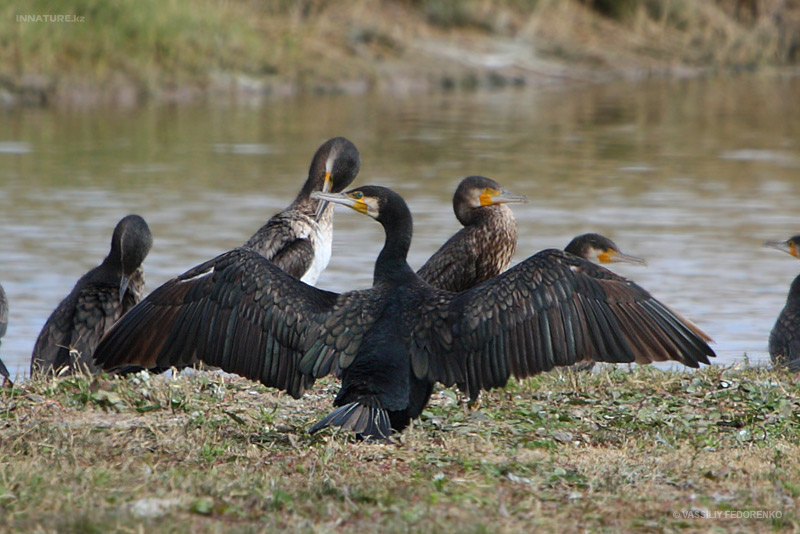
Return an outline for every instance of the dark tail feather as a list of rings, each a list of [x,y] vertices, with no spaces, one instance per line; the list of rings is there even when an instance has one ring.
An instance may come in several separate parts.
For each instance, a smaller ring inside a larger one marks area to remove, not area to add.
[[[10,374],[4,363],[0,359],[0,376],[11,379],[10,378]]]
[[[361,437],[382,440],[387,440],[392,432],[388,413],[380,406],[368,406],[357,401],[338,408],[311,427],[308,433],[312,434],[324,428],[331,426],[337,426],[347,429],[352,430]]]

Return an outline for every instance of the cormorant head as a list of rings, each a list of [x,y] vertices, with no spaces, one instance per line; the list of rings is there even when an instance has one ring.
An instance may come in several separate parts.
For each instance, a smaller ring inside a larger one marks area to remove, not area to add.
[[[353,143],[343,137],[337,137],[329,140],[319,147],[314,156],[309,171],[309,176],[303,190],[304,194],[310,194],[315,191],[328,192],[340,192],[350,185],[359,172],[361,162],[359,152]],[[326,202],[320,202],[316,214],[317,220],[322,215]]]
[[[127,288],[129,278],[141,265],[152,247],[152,234],[146,222],[141,216],[133,214],[122,218],[115,228],[112,240],[110,257],[120,262],[122,269],[122,275],[120,285],[120,298],[121,300]]]
[[[475,211],[487,206],[510,203],[523,203],[528,201],[525,196],[512,193],[504,189],[496,182],[488,178],[480,176],[470,176],[463,179],[457,188],[453,198],[453,208],[457,218],[465,227],[472,221]]]
[[[765,241],[764,246],[784,251],[796,258],[800,259],[800,235],[796,235],[785,241]]]
[[[312,193],[312,198],[324,200],[335,203],[344,205],[360,213],[366,214],[384,224],[397,220],[402,216],[410,213],[404,200],[391,189],[385,187],[368,185],[352,189],[343,193],[326,193],[318,192]]]
[[[622,262],[646,265],[646,261],[640,258],[622,253],[613,241],[602,235],[594,233],[587,233],[574,238],[565,249],[565,251],[588,260],[600,263],[613,263]]]

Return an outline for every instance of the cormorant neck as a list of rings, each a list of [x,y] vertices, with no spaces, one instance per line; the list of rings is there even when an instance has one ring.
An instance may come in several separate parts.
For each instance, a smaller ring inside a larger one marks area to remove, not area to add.
[[[401,205],[394,204],[383,208],[379,221],[384,226],[385,236],[385,244],[379,255],[375,264],[374,275],[374,284],[383,281],[396,281],[414,273],[406,261],[411,242],[413,231],[413,219],[405,203]]]
[[[322,179],[316,180],[309,176],[303,187],[287,209],[295,209],[310,216],[316,213],[319,205],[322,201],[310,197],[312,192],[321,190]],[[333,205],[329,203],[324,210],[321,219],[332,216],[333,210]]]
[[[113,239],[112,242],[111,249],[107,257],[103,260],[102,265],[112,268],[121,272],[123,267],[122,262],[122,249],[120,241]]]
[[[476,225],[488,220],[495,219],[513,219],[513,213],[509,207],[504,204],[495,204],[497,205],[484,206],[472,209],[467,212],[460,213],[456,212],[457,219],[464,226]]]

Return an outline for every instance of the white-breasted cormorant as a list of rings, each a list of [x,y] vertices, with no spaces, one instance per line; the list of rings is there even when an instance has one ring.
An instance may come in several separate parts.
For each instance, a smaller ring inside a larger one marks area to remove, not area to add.
[[[504,386],[510,376],[525,377],[582,360],[647,363],[674,359],[694,368],[714,354],[700,329],[673,313],[636,284],[578,257],[559,250],[544,250],[500,275],[460,294],[435,289],[417,276],[405,261],[412,237],[412,217],[403,199],[388,188],[367,185],[341,194],[315,193],[316,198],[344,204],[381,222],[387,238],[375,264],[373,288],[340,294],[315,288],[293,278],[249,249],[238,248],[200,265],[159,287],[116,324],[100,343],[94,357],[106,370],[132,364],[148,368],[190,364],[199,360],[300,397],[315,379],[335,371],[343,382],[334,404],[338,408],[310,429],[311,433],[329,425],[343,426],[365,437],[383,438],[406,427],[425,408],[436,381],[448,386],[458,383],[472,399],[481,390]]]
[[[341,192],[353,181],[359,171],[361,162],[359,152],[353,143],[343,137],[336,137],[327,141],[318,148],[312,160],[306,182],[295,199],[287,208],[270,218],[243,246],[256,251],[296,278],[313,285],[328,265],[331,255],[333,227],[333,207],[326,202],[311,198],[311,193],[316,191],[329,192]]]
[[[772,362],[777,366],[787,366],[791,371],[796,372],[800,371],[800,275],[798,275],[791,284],[785,305],[780,314],[769,336],[768,348]],[[764,246],[778,249],[788,253],[796,258],[800,258],[800,235],[796,235],[788,240],[779,242],[771,241],[764,242]]]
[[[146,221],[138,215],[128,215],[119,221],[114,230],[109,254],[102,263],[82,276],[69,294],[54,310],[43,327],[34,346],[31,362],[30,374],[71,372],[79,368],[90,373],[98,370],[92,359],[94,350],[101,338],[119,318],[138,303],[144,290],[144,273],[141,266],[152,245],[152,235]]]

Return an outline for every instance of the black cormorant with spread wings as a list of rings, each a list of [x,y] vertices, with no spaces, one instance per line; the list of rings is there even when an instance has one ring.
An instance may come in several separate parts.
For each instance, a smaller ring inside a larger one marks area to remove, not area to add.
[[[31,360],[31,374],[71,372],[80,367],[83,371],[97,372],[92,358],[94,350],[101,338],[119,318],[138,303],[144,290],[144,273],[141,266],[152,245],[152,237],[149,227],[143,218],[137,215],[128,215],[119,221],[114,230],[110,252],[103,262],[80,278],[69,295],[60,303],[47,320],[36,341]]]
[[[768,347],[771,359],[775,366],[787,366],[791,371],[796,372],[800,371],[800,275],[798,275],[791,284],[785,305],[770,333]],[[768,241],[764,243],[765,246],[778,249],[788,253],[796,258],[800,258],[800,234],[785,241]]]
[[[313,285],[330,261],[333,229],[333,206],[324,201],[312,198],[310,194],[316,191],[329,192],[341,192],[352,182],[359,172],[361,162],[359,152],[353,143],[343,137],[336,137],[329,140],[319,147],[313,157],[306,182],[295,199],[287,208],[275,215],[252,236],[244,246],[254,250],[291,275]]]
[[[96,362],[107,370],[132,364],[148,368],[190,364],[199,360],[300,397],[316,379],[335,371],[343,381],[334,403],[337,409],[311,428],[312,432],[330,425],[342,426],[365,437],[384,438],[406,427],[425,408],[436,381],[448,386],[458,383],[473,399],[481,390],[504,386],[510,376],[525,377],[582,360],[647,363],[674,359],[694,368],[714,354],[704,333],[660,303],[635,284],[585,260],[558,250],[544,250],[500,275],[460,294],[435,289],[414,274],[406,261],[412,234],[412,217],[403,199],[389,188],[366,185],[340,194],[316,193],[315,197],[346,205],[381,222],[387,238],[375,264],[373,288],[340,294],[315,288],[296,280],[250,249],[238,248],[200,265],[156,289],[108,332],[95,353]]]

